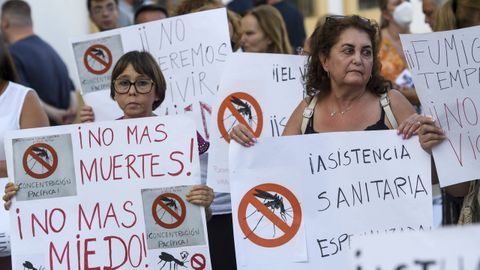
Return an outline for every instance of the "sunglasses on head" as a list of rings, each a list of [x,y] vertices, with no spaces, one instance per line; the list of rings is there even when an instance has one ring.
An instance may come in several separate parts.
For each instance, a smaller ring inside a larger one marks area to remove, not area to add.
[[[344,15],[330,15],[326,17],[325,22],[326,23],[330,21],[337,21],[342,20],[347,18],[356,17],[360,19],[362,21],[366,23],[370,23],[370,19],[357,15],[348,16]]]

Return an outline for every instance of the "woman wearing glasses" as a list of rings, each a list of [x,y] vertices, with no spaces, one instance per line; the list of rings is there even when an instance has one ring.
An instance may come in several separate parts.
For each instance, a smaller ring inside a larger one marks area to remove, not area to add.
[[[119,119],[125,119],[155,116],[153,112],[163,101],[165,97],[166,83],[163,75],[158,65],[153,57],[147,52],[132,51],[127,53],[120,58],[116,64],[112,72],[112,82],[110,92],[111,98],[115,100],[125,115]],[[187,196],[187,200],[192,203],[200,206],[209,207],[213,200],[214,196],[213,190],[205,185],[198,185],[193,187]],[[80,113],[80,119],[82,123],[94,121],[93,109],[89,106],[85,106]],[[198,146],[201,146],[201,141]]]
[[[283,135],[293,135],[324,132],[372,130],[383,130],[397,128],[397,123],[402,123],[398,128],[405,138],[409,137],[418,129],[417,116],[414,109],[404,96],[397,91],[389,89],[389,85],[380,74],[380,63],[378,57],[378,28],[377,24],[359,16],[328,16],[323,26],[311,36],[311,52],[307,68],[306,81],[306,90],[309,96],[300,103],[291,116],[284,130]],[[231,137],[238,142],[246,146],[254,145],[255,140],[254,136],[245,126],[239,125],[232,128]]]

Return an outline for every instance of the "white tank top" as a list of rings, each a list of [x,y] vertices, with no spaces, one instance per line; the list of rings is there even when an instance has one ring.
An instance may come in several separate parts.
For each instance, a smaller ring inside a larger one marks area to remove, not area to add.
[[[24,101],[27,93],[33,90],[16,83],[9,82],[4,92],[0,96],[0,160],[5,160],[4,137],[7,132],[11,130],[16,130],[20,129],[20,117],[22,110]]]

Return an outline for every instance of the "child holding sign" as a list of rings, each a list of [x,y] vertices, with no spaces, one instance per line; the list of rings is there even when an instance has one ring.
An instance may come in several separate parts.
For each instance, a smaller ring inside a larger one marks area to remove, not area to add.
[[[122,56],[116,64],[112,72],[112,79],[110,91],[111,98],[114,99],[122,110],[124,114],[120,119],[125,119],[155,116],[153,112],[162,102],[165,97],[166,84],[162,73],[154,58],[147,52],[131,51]],[[191,189],[186,198],[190,203],[201,206],[208,208],[212,202],[214,197],[213,190],[205,185],[196,185]],[[5,202],[5,209],[9,209],[11,204],[11,199],[16,193],[19,187],[10,182],[5,188],[5,194],[3,198]],[[94,114],[91,106],[85,106],[80,113],[80,118],[82,123],[94,121]],[[199,148],[203,144],[199,141]]]

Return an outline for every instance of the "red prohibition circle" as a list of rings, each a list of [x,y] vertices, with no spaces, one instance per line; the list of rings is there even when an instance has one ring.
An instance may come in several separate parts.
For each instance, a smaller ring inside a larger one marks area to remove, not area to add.
[[[164,228],[171,229],[176,228],[182,224],[185,219],[186,215],[186,206],[184,202],[177,194],[171,193],[165,193],[158,196],[154,201],[152,205],[152,215],[154,219],[157,224]],[[165,222],[158,216],[157,211],[157,206],[160,207],[171,215],[176,221],[172,223]],[[172,199],[176,201],[180,204],[180,208],[181,210],[179,214],[173,210],[162,200],[164,198]]]
[[[246,193],[239,204],[238,213],[238,221],[242,231],[251,241],[259,246],[266,247],[268,248],[281,246],[291,240],[296,234],[300,228],[302,217],[302,213],[299,201],[291,191],[281,185],[270,183],[262,184],[252,188]],[[291,225],[284,223],[284,221],[274,214],[271,210],[255,197],[256,190],[261,190],[269,192],[274,192],[280,195],[285,199],[289,201],[292,208],[293,216],[293,220]],[[256,234],[250,227],[247,222],[247,209],[250,204],[254,207],[276,226],[285,233],[278,238],[266,239]]]
[[[206,268],[206,259],[204,255],[199,253],[195,253],[191,258],[191,262],[190,260],[191,267],[195,270],[202,270]]]
[[[243,92],[237,92],[231,94],[224,99],[219,108],[217,116],[217,125],[220,132],[222,136],[228,144],[230,142],[230,138],[224,122],[224,116],[227,110],[228,109],[232,114],[238,122],[244,125],[251,130],[252,133],[257,137],[259,137],[262,131],[263,127],[263,113],[259,104],[255,98],[248,94]],[[255,131],[250,126],[241,114],[237,110],[231,101],[232,97],[248,102],[249,102],[255,111],[257,116],[257,123]]]
[[[105,73],[109,70],[112,65],[113,60],[111,51],[105,46],[101,44],[94,44],[87,49],[84,54],[84,58],[83,59],[85,67],[88,71],[96,75],[101,75]],[[92,67],[88,60],[91,58],[103,68],[96,69]],[[104,55],[108,57],[107,61],[100,56],[94,53],[94,51],[98,51],[106,54]]]
[[[53,147],[47,144],[43,143],[37,143],[30,146],[24,153],[22,161],[23,167],[26,173],[30,176],[36,179],[43,179],[48,177],[52,175],[56,169],[58,165],[58,157],[56,152]],[[43,167],[47,170],[43,173],[37,173],[33,171],[33,165],[31,169],[28,163],[29,158],[32,158]],[[48,162],[49,157],[48,152],[51,156],[51,163]]]

